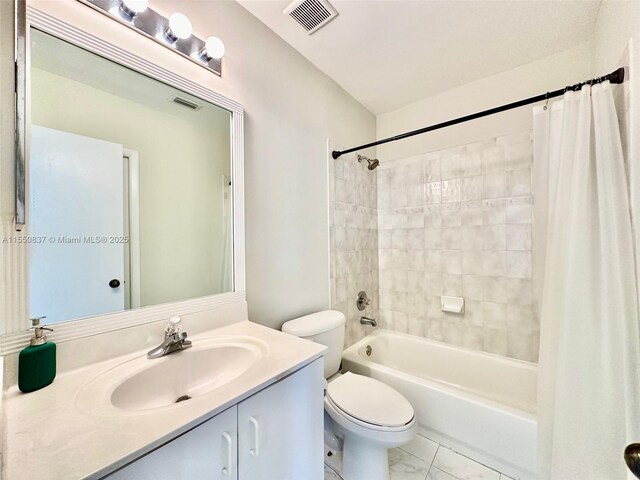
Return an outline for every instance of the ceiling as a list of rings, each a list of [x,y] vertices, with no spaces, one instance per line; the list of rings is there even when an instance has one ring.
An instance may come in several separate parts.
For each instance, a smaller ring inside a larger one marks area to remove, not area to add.
[[[451,88],[516,67],[543,57],[571,48],[589,40],[595,26],[600,0],[504,0],[500,1],[478,0],[330,0],[339,13],[338,17],[310,36],[294,20],[281,12],[291,0],[238,0],[244,7],[340,85],[374,114],[384,113]]]

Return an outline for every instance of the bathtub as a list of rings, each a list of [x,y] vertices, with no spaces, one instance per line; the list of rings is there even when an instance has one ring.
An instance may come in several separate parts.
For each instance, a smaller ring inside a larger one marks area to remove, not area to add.
[[[535,478],[536,462],[536,400],[537,368],[535,364],[470,350],[423,338],[382,330],[377,330],[343,352],[343,370],[370,376],[395,388],[411,402],[416,412],[419,433],[443,445],[514,478],[530,480]]]

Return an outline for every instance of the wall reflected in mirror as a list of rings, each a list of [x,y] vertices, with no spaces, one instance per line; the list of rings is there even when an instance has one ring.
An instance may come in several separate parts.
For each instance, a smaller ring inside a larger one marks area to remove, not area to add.
[[[30,29],[30,126],[27,174],[29,254],[29,316],[47,316],[47,324],[232,291],[233,283],[231,157],[231,112],[40,31]]]

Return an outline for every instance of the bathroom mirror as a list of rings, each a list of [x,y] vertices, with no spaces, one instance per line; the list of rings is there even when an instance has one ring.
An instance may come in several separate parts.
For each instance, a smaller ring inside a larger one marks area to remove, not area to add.
[[[29,317],[46,316],[49,324],[234,291],[234,159],[235,112],[170,84],[166,79],[159,80],[41,30],[32,25],[27,28],[26,83],[25,196],[27,240],[27,292]]]

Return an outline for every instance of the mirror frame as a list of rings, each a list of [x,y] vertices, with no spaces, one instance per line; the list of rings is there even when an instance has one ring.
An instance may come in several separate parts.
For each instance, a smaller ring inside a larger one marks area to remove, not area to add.
[[[28,236],[29,226],[25,200],[28,193],[28,167],[30,114],[30,81],[29,66],[30,32],[32,27],[156,80],[177,88],[217,106],[231,113],[231,153],[233,232],[233,291],[190,299],[72,320],[55,324],[55,332],[48,336],[55,342],[66,341],[153,322],[175,315],[185,315],[227,305],[246,302],[245,287],[244,210],[244,110],[242,105],[203,86],[121,48],[77,27],[26,4],[25,0],[17,0],[16,37],[17,108],[16,114],[16,229],[19,235]],[[9,248],[7,262],[11,265],[22,265],[23,271],[14,273],[20,284],[13,287],[10,296],[15,303],[8,310],[16,313],[4,319],[0,341],[0,354],[5,355],[18,352],[32,335],[25,317],[28,282],[25,248]],[[24,226],[19,225],[20,214],[24,215]]]

